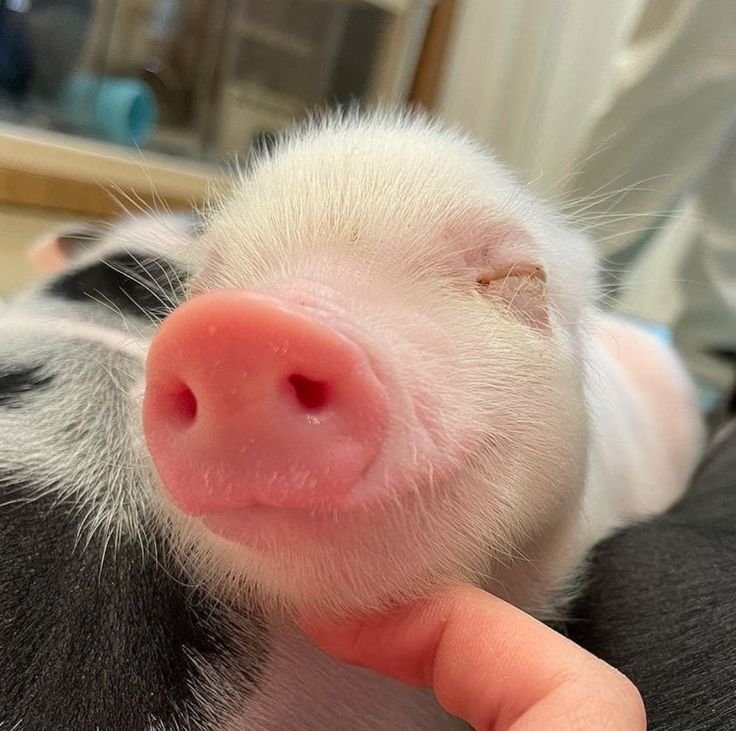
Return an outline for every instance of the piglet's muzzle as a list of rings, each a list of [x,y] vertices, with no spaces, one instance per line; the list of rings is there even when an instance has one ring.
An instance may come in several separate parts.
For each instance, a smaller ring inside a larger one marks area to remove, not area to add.
[[[196,516],[258,506],[311,509],[341,508],[350,502],[351,493],[381,451],[388,424],[388,398],[364,349],[310,312],[273,298],[237,290],[222,290],[197,296],[174,311],[162,324],[150,347],[143,410],[145,438],[166,492],[182,511]]]

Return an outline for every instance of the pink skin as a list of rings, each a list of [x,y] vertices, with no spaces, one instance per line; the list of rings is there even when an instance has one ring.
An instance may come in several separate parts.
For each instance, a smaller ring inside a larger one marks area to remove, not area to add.
[[[252,590],[260,601],[290,611],[342,614],[417,599],[452,581],[469,580],[491,588],[526,610],[546,611],[588,547],[631,516],[666,507],[684,481],[660,480],[656,419],[620,375],[620,365],[593,342],[595,269],[587,242],[522,193],[502,169],[472,146],[420,126],[376,131],[369,124],[306,135],[254,167],[237,194],[219,207],[191,252],[190,299],[169,316],[153,339],[149,353],[144,411],[146,441],[156,467],[174,540],[194,575],[232,597]],[[651,482],[674,485],[665,495],[652,495]]]
[[[174,502],[184,513],[202,517],[217,532],[218,514],[237,515],[254,508],[317,510],[341,508],[356,502],[353,494],[381,448],[387,427],[387,395],[363,349],[334,328],[277,299],[244,291],[222,290],[194,297],[169,317],[154,340],[148,358],[148,379],[144,405],[144,425],[148,444],[158,470]]]
[[[33,245],[28,254],[29,260],[35,271],[41,274],[51,274],[61,270],[68,264],[68,257],[63,251],[58,241],[58,237],[54,235],[42,239]]]
[[[458,310],[456,323],[440,328],[443,313],[426,305],[419,313],[408,304],[415,299],[398,290],[394,301],[373,282],[335,279],[334,287],[316,283],[314,276],[292,277],[247,289],[210,289],[194,284],[195,295],[167,318],[150,344],[143,412],[146,439],[166,496],[182,512],[193,517],[198,542],[204,545],[210,537],[226,539],[229,544],[215,543],[222,566],[247,567],[247,575],[268,586],[266,591],[312,603],[323,595],[322,587],[339,587],[338,602],[361,603],[374,593],[382,599],[407,583],[405,572],[388,572],[379,557],[388,556],[392,565],[405,565],[425,582],[436,559],[432,542],[453,535],[432,516],[453,516],[459,509],[477,517],[476,504],[495,514],[496,502],[481,479],[466,480],[462,489],[444,490],[449,478],[464,469],[486,433],[486,405],[471,381],[481,363],[492,362],[498,321],[488,320],[488,335],[463,326],[471,311]],[[517,417],[499,402],[494,421],[499,426]],[[502,452],[510,462],[520,458],[514,445],[506,444]],[[464,565],[470,565],[459,542],[451,541]],[[493,473],[503,482],[507,469],[499,465]],[[305,591],[304,582],[319,589],[313,596]]]
[[[425,489],[432,475],[439,481],[458,468],[483,435],[457,417],[475,406],[468,387],[469,402],[455,396],[452,403],[432,384],[460,352],[431,319],[398,307],[369,307],[360,317],[347,295],[309,280],[294,279],[254,290],[217,289],[194,296],[166,318],[150,345],[143,410],[145,437],[166,495],[180,511],[195,518],[209,532],[264,555],[280,556],[292,546],[301,545],[305,558],[332,548],[340,555],[363,544],[358,535],[364,530],[375,541],[385,533],[386,509],[407,498],[413,503],[418,482]],[[411,335],[425,348],[405,348],[403,338]],[[425,368],[424,377],[405,377]]]
[[[542,450],[550,430],[531,424],[524,444],[505,436],[518,430],[539,402],[550,403],[550,394],[577,393],[577,382],[555,365],[560,357],[548,349],[549,330],[538,265],[499,261],[459,270],[457,288],[445,289],[437,278],[411,279],[389,260],[371,274],[352,260],[324,263],[308,256],[294,262],[291,271],[236,287],[213,277],[232,266],[218,257],[227,250],[217,252],[218,269],[192,281],[192,297],[169,316],[153,339],[149,352],[143,413],[146,440],[179,531],[186,526],[184,553],[208,576],[222,568],[248,578],[273,599],[329,611],[388,601],[477,569],[478,542],[487,547],[503,527],[507,534],[517,526],[516,494],[525,514],[541,529],[557,517],[573,491],[558,470],[562,462],[568,470],[568,446],[561,444],[547,461]],[[537,468],[548,476],[541,500],[524,500],[527,453],[536,457],[528,488],[537,490]],[[508,362],[520,395],[509,410],[502,364]],[[505,344],[511,340],[534,354],[534,368],[524,368]],[[497,488],[490,492],[485,474],[492,475]],[[553,367],[549,383],[539,375]],[[194,519],[179,523],[180,512]],[[571,423],[565,406],[564,422]]]

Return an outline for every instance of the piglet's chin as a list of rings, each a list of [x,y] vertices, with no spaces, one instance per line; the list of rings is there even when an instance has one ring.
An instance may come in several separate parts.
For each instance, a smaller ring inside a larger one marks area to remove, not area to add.
[[[296,545],[307,547],[316,544],[322,545],[329,544],[331,537],[340,533],[346,521],[340,519],[341,515],[330,512],[316,513],[306,510],[260,506],[203,515],[200,519],[203,525],[214,535],[253,550],[267,553],[273,551],[280,552]],[[350,513],[344,513],[341,517],[346,518]]]

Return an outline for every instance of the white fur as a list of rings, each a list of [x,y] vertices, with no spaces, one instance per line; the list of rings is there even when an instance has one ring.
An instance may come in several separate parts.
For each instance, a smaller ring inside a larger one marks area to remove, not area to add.
[[[192,284],[193,294],[227,286],[267,292],[294,303],[315,298],[324,305],[315,312],[365,346],[393,399],[394,411],[384,452],[373,472],[369,489],[383,498],[378,506],[314,518],[332,526],[330,537],[254,550],[213,537],[198,522],[173,515],[184,559],[202,580],[231,597],[250,592],[283,608],[343,613],[416,598],[451,580],[473,580],[540,614],[549,612],[590,546],[614,528],[653,509],[644,495],[665,476],[650,455],[637,455],[635,445],[647,430],[635,393],[622,380],[615,363],[596,346],[596,267],[589,242],[525,192],[498,162],[467,138],[417,116],[378,115],[336,117],[286,137],[273,155],[253,161],[235,192],[214,209],[204,239],[195,244],[205,268]],[[544,288],[535,290],[520,277],[518,299],[480,295],[474,278],[485,270],[502,271],[537,264],[547,274]],[[662,510],[682,492],[697,451],[697,429],[684,472],[669,483],[655,507]],[[535,298],[544,304],[549,326],[531,323],[522,310]],[[470,455],[461,446],[473,443]]]

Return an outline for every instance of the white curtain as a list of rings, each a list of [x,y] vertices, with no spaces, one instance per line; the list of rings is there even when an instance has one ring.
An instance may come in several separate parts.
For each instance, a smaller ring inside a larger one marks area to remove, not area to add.
[[[445,118],[460,123],[491,145],[502,158],[534,184],[545,190],[558,183],[583,145],[597,117],[607,105],[619,82],[619,64],[647,0],[464,0],[460,0],[447,66],[442,82],[438,108]]]
[[[705,388],[721,390],[733,384],[734,370],[716,351],[736,351],[736,1],[727,0],[461,0],[437,111],[481,137],[534,188],[558,199],[583,199],[581,223],[592,226],[591,231],[609,265],[606,282],[619,310],[670,327],[694,374]]]

